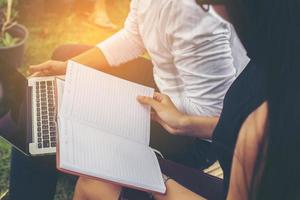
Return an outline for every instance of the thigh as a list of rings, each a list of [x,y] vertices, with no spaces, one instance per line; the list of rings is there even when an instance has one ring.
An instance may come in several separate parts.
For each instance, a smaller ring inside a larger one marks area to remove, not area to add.
[[[122,189],[122,187],[118,185],[110,183],[103,181],[95,180],[83,177],[80,177],[77,182],[76,187],[75,194],[74,192],[73,200],[79,200],[88,199],[90,200],[102,198],[100,199],[118,199],[119,196]]]
[[[163,173],[171,178],[183,186],[197,194],[208,199],[216,200],[223,199],[223,183],[222,179],[209,175],[200,170],[191,168],[168,160],[163,159],[159,159],[160,166]]]
[[[55,156],[37,157],[30,157],[26,156],[15,149],[12,149],[11,165],[10,178],[10,198],[16,200],[21,200],[25,199],[38,200],[42,199],[45,200],[52,200],[54,197],[56,188],[56,184],[58,175],[55,164]]]
[[[215,200],[219,200],[223,199],[223,181],[220,179],[204,173],[200,170],[195,169],[187,167],[183,165],[167,160],[163,159],[159,159],[159,162],[162,172],[163,173],[171,178],[181,185],[199,195],[207,199]],[[147,193],[128,188],[124,188],[122,192],[122,198],[132,200],[149,200],[151,199]]]
[[[216,159],[213,153],[211,143],[206,141],[201,140],[196,138],[184,136],[179,136],[173,135],[169,133],[165,130],[158,124],[152,121],[151,128],[151,133],[150,146],[155,149],[161,152],[164,157],[165,158],[190,167],[200,169],[204,169],[211,165]]]

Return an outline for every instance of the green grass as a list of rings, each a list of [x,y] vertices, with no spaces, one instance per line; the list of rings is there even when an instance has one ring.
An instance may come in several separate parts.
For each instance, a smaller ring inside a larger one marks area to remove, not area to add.
[[[26,71],[27,67],[32,64],[37,64],[47,60],[50,58],[53,51],[56,47],[62,44],[72,43],[89,44],[96,44],[114,33],[113,31],[102,29],[88,22],[84,15],[79,15],[74,13],[70,13],[62,15],[56,14],[46,14],[41,18],[35,19],[30,17],[30,13],[25,13],[19,19],[20,23],[24,24],[29,30],[30,34],[28,40],[25,54],[24,63],[21,69],[22,71]],[[8,189],[9,179],[8,181],[10,166],[10,146],[0,138],[0,195]],[[108,9],[111,17],[114,23],[116,23],[121,28],[128,11],[128,0],[116,0],[109,4]],[[62,200],[71,199],[73,193],[75,180],[71,177],[66,175],[59,178],[55,200]]]
[[[0,194],[2,194],[7,189],[8,179],[9,172],[10,166],[10,146],[0,138]]]

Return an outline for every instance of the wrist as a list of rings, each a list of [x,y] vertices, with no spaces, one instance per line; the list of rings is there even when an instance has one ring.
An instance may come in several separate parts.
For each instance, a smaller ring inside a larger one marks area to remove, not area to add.
[[[186,115],[182,115],[182,117],[181,117],[179,122],[180,124],[181,129],[185,131],[183,132],[190,132],[191,130],[190,131],[191,127],[191,120],[190,116]]]
[[[66,74],[68,63],[68,61],[64,61],[62,64],[61,74]]]

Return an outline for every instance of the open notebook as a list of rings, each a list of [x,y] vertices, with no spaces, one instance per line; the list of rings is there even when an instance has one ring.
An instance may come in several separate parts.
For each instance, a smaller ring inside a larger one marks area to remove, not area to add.
[[[84,175],[93,178],[105,180],[126,186],[143,190],[161,193],[165,193],[166,189],[162,177],[161,171],[155,154],[149,146],[150,134],[150,107],[140,105],[135,98],[139,95],[153,96],[154,90],[150,88],[121,79],[101,72],[69,60],[64,86],[64,91],[61,105],[58,112],[58,135],[57,158],[57,166],[59,170],[76,175]]]

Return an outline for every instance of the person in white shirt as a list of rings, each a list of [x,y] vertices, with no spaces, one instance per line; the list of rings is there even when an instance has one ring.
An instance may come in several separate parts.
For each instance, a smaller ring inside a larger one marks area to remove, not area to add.
[[[232,25],[217,14],[212,6],[207,12],[199,6],[195,0],[132,0],[130,11],[123,29],[94,47],[70,59],[100,70],[104,70],[109,67],[120,67],[129,61],[136,59],[147,52],[151,58],[155,83],[160,92],[168,95],[177,108],[182,112],[190,115],[199,116],[204,128],[211,125],[206,118],[216,121],[221,112],[223,99],[230,85],[249,62],[246,52],[238,38]],[[172,159],[185,164],[201,168],[203,164],[191,164],[182,160],[185,153],[200,153],[190,148],[193,141],[179,137],[161,134],[151,130],[151,146],[162,152],[166,158]],[[37,65],[30,66],[29,71],[36,76],[64,74],[66,70],[67,62],[53,60]],[[201,160],[206,160],[206,152],[201,155]],[[143,66],[140,66],[138,73],[143,72]],[[209,141],[203,144],[209,146]],[[177,154],[183,155],[178,159]],[[153,74],[147,72],[149,76]],[[199,159],[195,155],[195,160]]]

